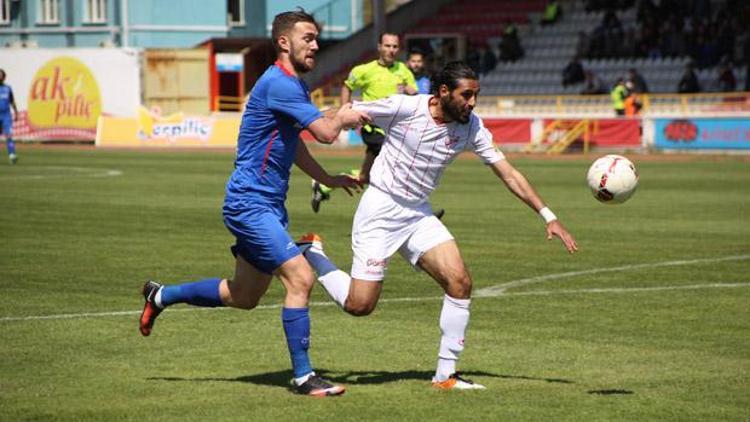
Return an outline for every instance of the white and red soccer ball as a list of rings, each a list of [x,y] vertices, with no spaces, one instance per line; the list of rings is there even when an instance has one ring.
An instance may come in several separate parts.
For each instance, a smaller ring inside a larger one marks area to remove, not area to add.
[[[625,157],[618,155],[607,155],[594,161],[587,173],[587,183],[591,190],[594,197],[601,202],[608,204],[619,204],[628,200],[634,193],[638,184],[638,174],[633,163]]]

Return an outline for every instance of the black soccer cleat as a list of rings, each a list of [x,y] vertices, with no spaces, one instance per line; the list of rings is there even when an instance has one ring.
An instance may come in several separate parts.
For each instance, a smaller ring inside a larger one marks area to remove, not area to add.
[[[311,207],[314,212],[317,213],[319,212],[321,202],[330,198],[330,193],[325,192],[321,184],[317,181],[313,179],[311,187],[312,191],[311,203]]]
[[[149,336],[152,330],[155,320],[162,311],[163,309],[158,307],[154,301],[155,295],[163,286],[159,283],[149,280],[143,285],[142,292],[145,302],[143,310],[140,319],[140,331],[143,336]]]
[[[318,397],[333,396],[341,395],[345,392],[345,388],[342,386],[333,384],[325,380],[313,373],[302,385],[297,385],[293,380],[292,383],[296,394],[307,395]]]

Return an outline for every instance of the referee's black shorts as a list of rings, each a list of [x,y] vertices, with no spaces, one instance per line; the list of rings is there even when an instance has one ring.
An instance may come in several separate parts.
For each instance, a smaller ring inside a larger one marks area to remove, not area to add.
[[[373,125],[369,125],[362,128],[361,133],[363,141],[367,148],[367,151],[371,153],[375,156],[378,155],[382,147],[382,145],[385,139],[385,136],[382,129]]]

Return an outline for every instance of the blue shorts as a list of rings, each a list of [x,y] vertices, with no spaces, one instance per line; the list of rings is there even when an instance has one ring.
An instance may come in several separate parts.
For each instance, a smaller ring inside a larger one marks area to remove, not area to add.
[[[12,136],[12,130],[13,122],[12,117],[10,113],[0,113],[0,118],[2,125],[2,134],[7,137]]]
[[[283,206],[275,207],[262,202],[262,200],[234,201],[228,199],[225,203],[223,210],[224,222],[229,231],[236,237],[236,243],[231,249],[235,257],[239,255],[262,272],[271,274],[285,262],[301,254],[301,252],[287,231],[288,220],[286,211]]]

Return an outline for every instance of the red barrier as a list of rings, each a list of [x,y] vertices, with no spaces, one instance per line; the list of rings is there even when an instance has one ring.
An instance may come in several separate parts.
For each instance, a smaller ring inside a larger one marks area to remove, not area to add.
[[[610,118],[608,119],[592,119],[591,129],[591,144],[595,146],[606,146],[610,147],[621,146],[641,146],[641,120],[628,118]],[[504,119],[490,118],[484,120],[485,127],[492,133],[494,141],[499,144],[518,143],[527,143],[532,140],[531,125],[534,119]],[[543,119],[544,127],[554,121],[553,119]]]
[[[641,146],[641,120],[629,118],[611,118],[607,119],[592,119],[591,128],[591,145],[598,146],[617,147],[619,146]],[[491,132],[495,144],[524,144],[531,142],[531,127],[534,120],[526,118],[510,119],[489,118],[483,119],[485,127]],[[300,133],[301,139],[307,142],[314,140],[313,136],[306,130]],[[545,118],[542,123],[546,126],[555,120]]]
[[[531,129],[532,119],[484,119],[484,126],[490,131],[496,144],[521,143],[526,143],[530,142],[531,136]]]

